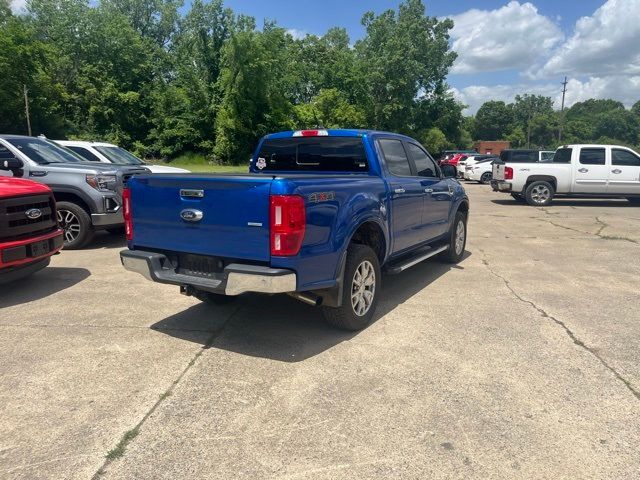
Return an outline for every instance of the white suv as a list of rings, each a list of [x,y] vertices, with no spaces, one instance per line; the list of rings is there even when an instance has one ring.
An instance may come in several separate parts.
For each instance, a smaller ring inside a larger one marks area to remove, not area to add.
[[[101,142],[78,141],[64,140],[57,140],[56,143],[65,147],[73,151],[88,161],[93,162],[109,163],[120,165],[128,165],[143,166],[153,173],[190,173],[189,170],[173,167],[147,164],[126,150],[113,144]]]

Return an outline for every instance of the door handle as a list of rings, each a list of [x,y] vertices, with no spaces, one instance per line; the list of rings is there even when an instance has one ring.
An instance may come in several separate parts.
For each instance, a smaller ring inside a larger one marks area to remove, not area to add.
[[[430,188],[425,188],[424,191],[426,193],[433,193],[434,190]]]
[[[403,188],[398,188],[393,191],[397,194],[401,194],[405,193],[405,189]]]
[[[622,170],[619,169],[615,169],[611,171],[613,172],[611,173],[618,174],[622,173]]]
[[[577,170],[579,171],[577,172],[583,173],[587,173],[589,170],[586,168],[581,168]]]

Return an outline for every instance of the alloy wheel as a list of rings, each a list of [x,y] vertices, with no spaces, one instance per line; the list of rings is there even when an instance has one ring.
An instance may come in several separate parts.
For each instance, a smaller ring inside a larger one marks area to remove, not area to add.
[[[77,239],[80,234],[81,230],[80,220],[73,212],[66,210],[57,210],[57,218],[59,223],[61,227],[64,231],[64,238],[66,243],[70,243]]]
[[[352,307],[355,314],[359,316],[364,316],[369,310],[373,303],[375,292],[376,276],[374,268],[370,261],[365,260],[356,268],[352,282],[351,299]]]

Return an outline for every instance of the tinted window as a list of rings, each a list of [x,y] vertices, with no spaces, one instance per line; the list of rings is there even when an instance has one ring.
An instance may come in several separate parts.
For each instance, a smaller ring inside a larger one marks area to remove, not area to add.
[[[559,148],[555,153],[553,159],[553,163],[569,163],[571,162],[572,150],[571,148]]]
[[[438,177],[437,169],[434,162],[422,148],[417,145],[411,143],[407,143],[407,147],[411,156],[415,163],[418,172],[418,176],[427,177]]]
[[[640,157],[632,152],[626,150],[616,149],[612,149],[612,165],[629,166],[640,166]]]
[[[14,158],[15,156],[13,153],[8,150],[9,149],[2,145],[0,145],[0,159],[7,159]]]
[[[84,159],[68,149],[60,147],[50,142],[38,138],[26,137],[24,138],[10,138],[6,140],[30,159],[38,164],[61,163],[75,163],[84,161]]]
[[[81,156],[85,159],[89,161],[96,162],[100,162],[100,159],[88,150],[88,149],[80,147],[74,146],[67,146],[65,147],[73,151]]]
[[[270,139],[264,141],[260,149],[256,163],[257,169],[263,171],[335,171],[364,172],[368,171],[368,164],[362,140],[358,137],[296,137],[294,138]]]
[[[551,162],[554,156],[554,152],[541,152],[541,162]]]
[[[412,174],[407,156],[401,141],[389,139],[383,139],[379,140],[380,149],[381,148],[387,165],[391,173],[400,176],[411,176]]]
[[[141,165],[145,163],[126,150],[120,147],[95,146],[94,148],[108,159],[112,163],[122,165]]]
[[[580,156],[579,160],[580,164],[589,165],[605,165],[605,149],[601,148],[582,148],[580,152]]]
[[[534,163],[538,161],[538,152],[533,151],[527,152],[522,152],[516,151],[512,152],[511,159],[508,161],[513,162],[530,163]]]

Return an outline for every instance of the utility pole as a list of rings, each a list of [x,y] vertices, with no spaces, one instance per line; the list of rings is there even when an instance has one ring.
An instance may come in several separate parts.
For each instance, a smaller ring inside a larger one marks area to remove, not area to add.
[[[567,78],[565,75],[564,82],[562,82],[563,87],[562,96],[561,112],[560,117],[559,133],[558,140],[560,144],[562,141],[563,126],[564,120],[564,109],[565,103],[566,89],[568,81],[567,82]]]
[[[27,123],[28,131],[28,135],[32,137],[32,132],[30,118],[29,106],[28,91],[26,84],[23,84],[23,88],[25,105],[25,111]]]

